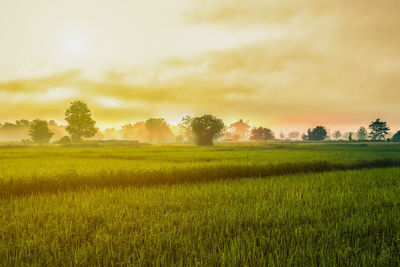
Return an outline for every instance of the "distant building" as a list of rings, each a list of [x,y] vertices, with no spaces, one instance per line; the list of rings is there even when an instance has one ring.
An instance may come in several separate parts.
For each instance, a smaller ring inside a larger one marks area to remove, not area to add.
[[[249,139],[249,130],[251,127],[241,119],[237,122],[233,123],[229,126],[231,138],[237,140],[245,140]]]

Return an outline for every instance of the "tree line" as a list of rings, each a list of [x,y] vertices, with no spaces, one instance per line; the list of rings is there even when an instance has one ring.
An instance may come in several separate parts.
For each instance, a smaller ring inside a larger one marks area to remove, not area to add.
[[[390,129],[385,121],[381,121],[379,118],[369,124],[369,133],[365,127],[360,127],[356,133],[355,132],[356,137],[354,137],[352,132],[350,132],[343,138],[349,141],[357,140],[362,141],[387,141],[400,142],[400,131],[396,132],[391,139],[388,137]],[[308,129],[307,134],[302,134],[302,140],[319,141],[323,141],[328,139],[328,132],[326,128],[322,126],[318,126],[312,129]],[[338,131],[333,132],[333,138],[337,140],[341,140],[342,134]]]
[[[198,145],[213,145],[214,140],[222,137],[227,141],[253,140],[258,141],[265,141],[277,139],[274,132],[271,129],[263,127],[252,127],[241,119],[236,122],[226,126],[222,120],[212,115],[208,114],[196,117],[185,116],[177,126],[171,126],[163,118],[151,118],[145,121],[137,122],[133,124],[129,123],[122,126],[120,130],[116,130],[113,128],[102,131],[96,127],[96,122],[93,118],[90,110],[85,102],[77,100],[71,103],[65,113],[66,126],[59,125],[53,120],[49,121],[38,119],[32,121],[24,120],[18,120],[14,123],[7,122],[0,125],[0,133],[17,133],[22,129],[26,130],[32,142],[43,143],[48,143],[55,135],[58,139],[55,143],[79,142],[85,139],[99,140],[104,139],[113,139],[136,140],[144,142],[167,142],[171,141],[184,142],[194,142]],[[319,141],[330,140],[341,140],[345,139],[351,141],[355,140],[364,141],[389,141],[400,142],[400,130],[389,139],[388,136],[390,129],[386,122],[377,119],[369,124],[369,133],[365,127],[360,127],[356,133],[349,133],[342,135],[340,131],[336,131],[330,136],[327,129],[323,126],[317,126],[313,129],[309,129],[300,136],[300,132],[294,131],[287,134],[280,133],[280,139],[289,140]],[[174,132],[172,127],[175,127]]]

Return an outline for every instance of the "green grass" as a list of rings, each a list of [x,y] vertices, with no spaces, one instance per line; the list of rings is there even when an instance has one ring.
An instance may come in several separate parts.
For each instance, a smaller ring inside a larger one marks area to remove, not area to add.
[[[164,184],[172,184],[188,182],[201,182],[219,179],[228,179],[255,176],[264,176],[283,175],[308,172],[314,172],[382,167],[393,167],[400,166],[400,145],[372,144],[307,144],[301,143],[287,144],[283,143],[261,144],[256,143],[251,145],[222,145],[214,147],[175,146],[116,147],[112,148],[106,147],[64,148],[48,146],[20,149],[2,149],[0,156],[0,195],[4,197],[29,194],[39,192],[53,192],[92,187],[117,187]]]
[[[400,259],[400,168],[386,168],[400,165],[400,144],[334,144],[246,143],[235,145],[220,144],[216,147],[170,146],[90,147],[31,146],[24,148],[3,148],[0,152],[0,176],[2,195],[0,199],[0,266],[34,265],[39,266],[148,265],[253,266],[372,265],[399,266]]]

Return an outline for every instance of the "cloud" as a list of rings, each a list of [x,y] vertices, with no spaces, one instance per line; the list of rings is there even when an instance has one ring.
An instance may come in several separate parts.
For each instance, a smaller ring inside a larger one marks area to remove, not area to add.
[[[276,24],[280,26],[292,21],[299,23],[312,23],[315,18],[322,18],[331,20],[335,20],[335,24],[343,25],[350,21],[352,22],[346,26],[349,28],[367,24],[375,23],[380,19],[382,20],[380,24],[375,24],[375,28],[384,28],[390,24],[398,24],[397,14],[400,7],[400,3],[396,0],[388,0],[383,2],[372,0],[341,0],[331,1],[309,0],[298,1],[262,0],[221,0],[217,1],[207,0],[195,0],[192,8],[184,13],[183,17],[186,22],[194,24],[200,23],[230,25],[236,27],[242,26],[243,27],[253,26],[256,24]]]
[[[9,81],[0,81],[0,91],[3,92],[19,93],[28,92],[40,92],[47,91],[51,88],[54,88],[71,85],[74,85],[76,80],[78,79],[81,74],[81,70],[71,70],[60,73],[58,73],[45,77],[38,78],[32,79],[21,79]]]
[[[266,31],[273,29],[281,32],[280,36],[229,48],[170,58],[133,69],[112,70],[99,80],[92,80],[84,77],[84,71],[72,70],[36,79],[24,79],[0,82],[1,99],[0,120],[13,119],[32,116],[45,116],[62,120],[65,109],[73,98],[81,98],[88,101],[97,122],[118,123],[145,119],[152,116],[161,117],[176,121],[178,115],[212,113],[228,121],[240,118],[249,119],[255,124],[267,126],[291,125],[310,125],[321,124],[356,127],[378,117],[388,120],[390,124],[400,127],[400,118],[397,114],[400,80],[400,35],[396,33],[400,27],[400,2],[396,0],[381,2],[369,0],[335,1],[306,0],[302,1],[255,0],[219,1],[204,0],[185,14],[185,21],[193,25],[204,23],[231,31],[247,29]],[[33,104],[31,99],[43,99]]]

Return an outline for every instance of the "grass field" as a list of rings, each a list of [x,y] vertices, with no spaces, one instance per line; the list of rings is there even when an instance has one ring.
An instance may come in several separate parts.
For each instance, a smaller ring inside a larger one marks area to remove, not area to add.
[[[295,265],[400,265],[400,144],[352,143],[243,143],[239,144],[220,144],[214,147],[198,147],[183,145],[156,146],[133,144],[63,146],[2,146],[0,152],[0,264],[4,266],[23,265],[135,265],[139,266],[158,265],[222,265],[226,266]]]

